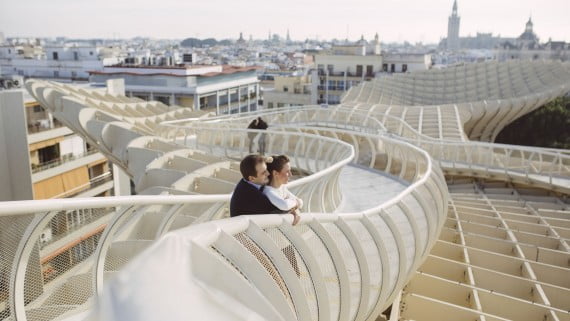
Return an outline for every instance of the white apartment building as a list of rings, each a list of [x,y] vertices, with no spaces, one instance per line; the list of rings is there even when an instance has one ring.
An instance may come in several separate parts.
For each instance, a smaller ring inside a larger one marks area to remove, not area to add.
[[[118,65],[105,67],[100,71],[92,71],[89,81],[95,85],[101,85],[109,79],[123,78],[125,82],[125,92],[127,96],[136,97],[146,100],[157,100],[169,105],[176,105],[193,108],[195,110],[207,110],[221,114],[258,110],[259,83],[256,72],[256,67],[237,67],[216,65],[212,66],[194,65],[170,66],[139,66]]]
[[[89,76],[89,71],[102,69],[104,65],[115,64],[119,61],[119,58],[114,56],[114,52],[104,48],[88,45],[63,45],[42,47],[30,45],[4,45],[0,47],[0,68],[2,75],[19,75],[28,78],[47,78],[73,80],[87,80]]]
[[[58,121],[23,89],[0,91],[0,102],[2,117],[2,127],[1,136],[6,159],[1,168],[7,184],[2,185],[1,200],[34,199],[40,199],[74,197],[84,197],[110,195],[114,186],[110,169],[107,159],[101,154],[87,144],[84,140]]]
[[[382,68],[382,72],[393,73],[399,73],[421,71],[425,70],[430,69],[431,65],[431,56],[428,54],[402,53],[384,53],[383,56]]]

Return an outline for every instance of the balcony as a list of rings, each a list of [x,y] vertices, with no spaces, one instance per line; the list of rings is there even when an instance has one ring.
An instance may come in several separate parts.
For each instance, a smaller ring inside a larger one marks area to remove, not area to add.
[[[51,198],[54,198],[83,197],[94,196],[96,195],[85,195],[87,191],[94,190],[95,194],[99,194],[103,192],[112,188],[113,184],[106,184],[113,181],[113,177],[110,171],[101,175],[97,176],[93,178],[87,183],[76,187],[63,193],[57,195]],[[107,186],[101,189],[96,189],[96,188],[102,186],[104,185]]]
[[[63,127],[64,125],[56,119],[54,119],[53,124],[53,126],[47,125],[49,126],[43,126],[41,125],[46,123],[47,119],[44,119],[44,120],[36,122],[35,124],[28,124],[28,134],[40,133],[41,132],[47,131],[58,128]]]
[[[61,217],[65,222],[66,228],[63,232],[53,235],[47,240],[39,242],[40,246],[40,250],[48,250],[53,247],[52,244],[56,246],[64,244],[58,244],[58,241],[71,235],[75,232],[92,223],[113,212],[115,208],[97,208],[93,209],[80,209],[69,211],[63,211],[57,214],[59,217],[64,215],[68,217]],[[81,216],[81,219],[69,220],[69,216],[74,217]],[[57,216],[53,219],[58,219]]]
[[[46,162],[39,164],[31,164],[32,169],[32,173],[36,173],[52,168],[59,166],[68,162],[88,156],[97,153],[97,149],[91,149],[84,153],[77,155],[65,155],[57,159]]]
[[[51,162],[42,164],[42,170],[37,170],[32,173],[32,182],[36,183],[49,178],[65,173],[82,166],[87,166],[95,162],[99,162],[105,159],[104,155],[97,151],[93,150],[78,156],[70,157],[56,161]]]

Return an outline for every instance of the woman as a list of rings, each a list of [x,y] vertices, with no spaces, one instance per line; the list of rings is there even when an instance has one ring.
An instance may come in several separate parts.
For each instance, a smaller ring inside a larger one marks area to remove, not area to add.
[[[281,210],[291,212],[294,216],[293,225],[297,224],[300,219],[299,210],[303,204],[302,200],[298,198],[287,189],[285,185],[288,183],[291,176],[291,167],[289,158],[285,155],[281,155],[277,156],[273,156],[271,161],[267,160],[267,169],[269,172],[269,182],[262,191],[268,198],[273,205]]]
[[[285,185],[288,183],[290,177],[292,176],[290,162],[289,158],[285,155],[269,157],[266,161],[267,167],[269,174],[269,183],[264,187],[263,192],[268,198],[273,205],[281,210],[287,211],[295,216],[291,225],[296,225],[300,219],[299,210],[303,204],[302,200],[298,198],[287,189]],[[296,252],[291,244],[283,246],[281,250],[289,261],[298,278],[301,274],[295,252]]]

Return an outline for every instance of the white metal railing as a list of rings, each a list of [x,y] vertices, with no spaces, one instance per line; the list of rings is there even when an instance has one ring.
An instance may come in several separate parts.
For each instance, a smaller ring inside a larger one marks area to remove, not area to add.
[[[454,143],[450,142],[428,143],[420,142],[416,144],[427,151],[440,162],[440,166],[446,170],[474,174],[485,177],[491,177],[499,175],[513,181],[524,183],[531,182],[554,189],[570,191],[570,155],[560,152],[538,148],[498,144],[472,142],[468,143]]]
[[[520,146],[479,142],[468,142],[433,139],[419,133],[403,120],[389,115],[383,115],[387,118],[399,124],[397,134],[404,140],[422,148],[439,161],[441,167],[447,171],[476,173],[479,177],[490,177],[500,175],[512,181],[524,183],[533,182],[543,186],[564,191],[570,191],[570,155],[563,150],[557,150]],[[277,112],[270,113],[267,117],[270,123],[278,127],[294,128],[318,131],[332,131],[331,127],[339,127],[335,123],[344,125],[340,128],[367,133],[358,126],[346,126],[347,115],[354,115],[358,113],[345,110],[338,112],[324,109],[324,116],[321,112],[323,108],[310,107],[306,109],[299,107],[283,109],[281,117]],[[200,127],[206,126],[225,127],[238,127],[261,114],[256,113],[254,117],[243,115],[239,117],[221,117],[211,122],[200,123]],[[166,127],[179,126],[178,124],[193,124],[192,120],[179,120],[163,123]],[[362,115],[356,119],[361,122],[363,116],[376,119],[379,114],[372,116]],[[166,130],[164,135],[173,135],[171,130]],[[320,124],[329,129],[314,128]],[[325,121],[317,122],[324,117]],[[354,140],[348,143],[354,144]]]

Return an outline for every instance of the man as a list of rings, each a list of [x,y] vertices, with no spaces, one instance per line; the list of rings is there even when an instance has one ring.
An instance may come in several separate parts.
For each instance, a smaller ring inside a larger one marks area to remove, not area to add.
[[[261,155],[252,154],[245,157],[240,164],[240,171],[243,177],[238,183],[232,195],[230,203],[230,217],[242,215],[265,214],[282,214],[287,212],[280,210],[271,203],[267,197],[263,194],[262,190],[269,180],[268,178],[269,174],[265,160]]]

